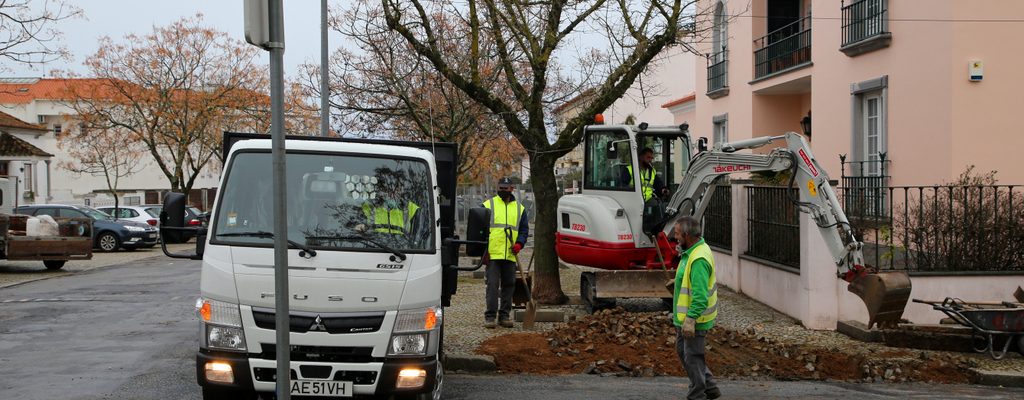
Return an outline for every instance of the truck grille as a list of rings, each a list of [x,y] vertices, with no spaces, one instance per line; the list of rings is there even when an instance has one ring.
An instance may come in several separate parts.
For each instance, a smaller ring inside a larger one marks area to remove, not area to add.
[[[375,371],[339,371],[334,374],[332,381],[350,381],[358,385],[371,385],[375,383],[378,373]],[[254,369],[254,374],[257,381],[266,382],[276,382],[276,368],[266,368],[258,367]],[[297,376],[294,370],[291,370],[291,379],[296,380]],[[313,378],[308,376],[304,373],[307,378]]]
[[[311,331],[319,331],[322,327],[327,333],[334,334],[360,333],[375,332],[379,330],[384,320],[385,312],[373,313],[329,314],[301,313],[293,313],[290,317],[290,332],[305,333]],[[257,326],[264,329],[275,329],[275,315],[273,311],[254,308],[252,312]],[[317,317],[320,317],[321,325],[316,324]]]
[[[320,346],[308,346],[292,345],[290,355],[291,361],[306,362],[332,362],[365,363],[373,362],[373,347],[342,347]],[[258,354],[258,358],[269,360],[276,360],[276,346],[272,344],[261,343],[262,353]]]

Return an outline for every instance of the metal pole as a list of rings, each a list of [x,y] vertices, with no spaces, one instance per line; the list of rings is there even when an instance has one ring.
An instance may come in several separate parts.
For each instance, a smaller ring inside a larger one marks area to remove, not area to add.
[[[283,103],[284,91],[283,72],[284,37],[283,0],[269,0],[270,40],[271,116],[272,160],[274,235],[276,352],[277,366],[276,392],[278,400],[290,400],[290,366],[288,264],[288,254],[286,208],[286,176]]]
[[[328,80],[329,76],[328,65],[328,0],[322,0],[321,3],[321,88],[321,106],[320,110],[321,124],[320,135],[326,137],[329,131],[329,107],[328,103],[329,95]]]

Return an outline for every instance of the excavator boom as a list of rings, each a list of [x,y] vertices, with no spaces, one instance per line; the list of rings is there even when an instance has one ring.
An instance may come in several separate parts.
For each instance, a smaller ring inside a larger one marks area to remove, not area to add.
[[[906,272],[880,272],[864,265],[862,251],[863,243],[858,241],[824,169],[819,166],[804,138],[796,133],[790,132],[780,136],[762,137],[718,145],[713,150],[700,153],[693,158],[681,184],[666,206],[666,222],[685,215],[700,218],[707,207],[715,185],[723,176],[740,172],[775,171],[790,171],[790,185],[799,189],[800,196],[791,200],[802,211],[810,214],[834,259],[838,275],[849,282],[848,290],[860,297],[868,308],[869,326],[894,327],[898,324],[910,295],[911,284]],[[777,147],[767,154],[735,153],[739,150],[756,148],[781,140],[786,141],[786,147]],[[672,228],[665,224],[665,233]]]

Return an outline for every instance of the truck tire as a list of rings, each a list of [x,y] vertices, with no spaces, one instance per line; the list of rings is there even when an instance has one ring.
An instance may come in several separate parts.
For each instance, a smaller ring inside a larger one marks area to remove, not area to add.
[[[97,237],[96,241],[96,245],[101,251],[105,252],[109,252],[116,251],[120,246],[120,241],[115,233],[109,232],[103,232]]]
[[[204,400],[232,400],[236,399],[241,400],[255,400],[259,398],[255,391],[248,391],[219,388],[204,387],[202,389],[202,395]]]
[[[49,270],[58,270],[62,268],[65,264],[67,260],[44,260],[43,262],[45,267]]]

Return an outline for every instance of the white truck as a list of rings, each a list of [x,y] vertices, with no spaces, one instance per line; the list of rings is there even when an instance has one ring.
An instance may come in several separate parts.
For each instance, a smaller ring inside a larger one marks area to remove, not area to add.
[[[339,139],[312,137],[288,137],[286,143],[290,298],[291,393],[297,396],[439,398],[443,382],[441,357],[444,310],[455,290],[458,244],[453,243],[457,147],[451,144]],[[167,254],[172,257],[202,259],[201,296],[195,303],[200,322],[196,372],[205,398],[253,398],[259,392],[274,392],[276,381],[273,231],[271,180],[271,141],[264,135],[225,133],[226,162],[207,232],[200,230],[195,254]],[[181,231],[195,228],[182,227],[184,195],[167,194],[161,223],[165,241],[173,243]]]

